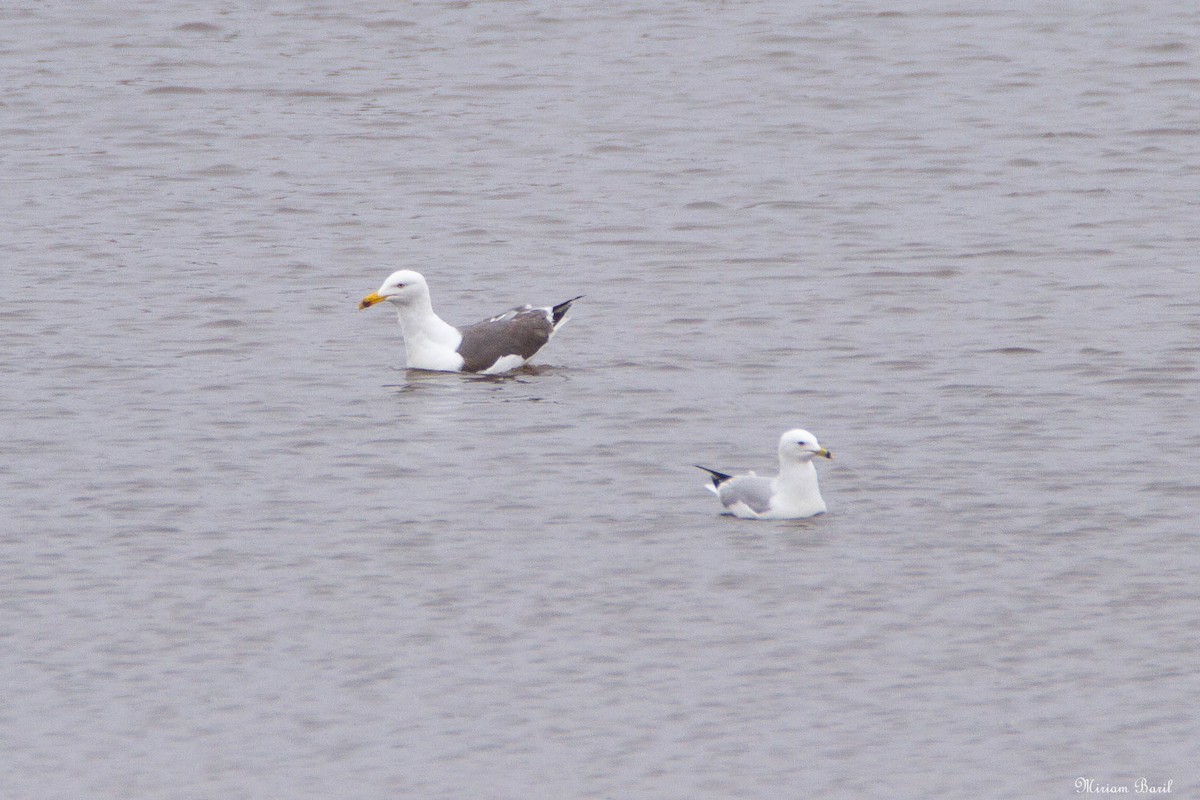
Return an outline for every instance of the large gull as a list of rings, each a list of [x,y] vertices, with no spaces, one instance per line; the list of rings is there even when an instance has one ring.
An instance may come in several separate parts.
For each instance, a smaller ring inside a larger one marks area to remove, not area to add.
[[[727,512],[741,518],[768,519],[789,519],[809,517],[826,512],[826,506],[820,494],[817,474],[812,460],[819,455],[831,460],[832,452],[820,446],[814,435],[803,429],[792,429],[781,435],[778,447],[780,470],[776,478],[759,477],[753,473],[734,476],[696,465],[710,474],[712,484],[705,487],[716,494]]]
[[[493,374],[510,371],[523,365],[548,342],[565,321],[565,315],[576,297],[552,307],[520,306],[473,325],[457,328],[445,322],[433,311],[428,284],[421,274],[411,270],[400,270],[388,277],[377,291],[363,298],[359,305],[360,310],[388,300],[397,311],[406,350],[407,367],[415,369]]]

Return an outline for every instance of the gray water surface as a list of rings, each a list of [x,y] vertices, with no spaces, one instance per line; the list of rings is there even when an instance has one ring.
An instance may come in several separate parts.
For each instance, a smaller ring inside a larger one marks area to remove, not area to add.
[[[977,12],[919,3],[351,3],[247,11],[182,3],[39,4],[0,11],[0,376],[0,686],[0,795],[6,798],[1047,798],[1075,796],[1078,777],[1116,786],[1172,781],[1172,797],[1200,794],[1200,597],[1199,512],[1200,15],[1191,4],[1026,6]],[[503,379],[407,372],[394,315],[355,303],[397,267],[425,272],[442,316],[467,324],[511,306],[586,296],[532,369]],[[830,513],[811,521],[768,523],[723,518],[693,464],[770,473],[780,431],[808,427],[837,457],[818,466]]]

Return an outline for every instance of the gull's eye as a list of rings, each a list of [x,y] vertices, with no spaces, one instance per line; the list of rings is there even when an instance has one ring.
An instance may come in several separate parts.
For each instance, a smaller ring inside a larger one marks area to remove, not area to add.
[[[396,285],[395,283],[395,288],[401,289],[405,287],[405,283],[397,283]]]

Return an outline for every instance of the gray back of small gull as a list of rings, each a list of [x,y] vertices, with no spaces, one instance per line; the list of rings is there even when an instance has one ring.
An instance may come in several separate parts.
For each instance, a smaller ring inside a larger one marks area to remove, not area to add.
[[[765,513],[770,507],[773,494],[773,483],[770,478],[760,477],[751,472],[750,474],[735,476],[717,471],[697,464],[696,467],[709,473],[712,484],[709,490],[717,494],[720,501],[725,508],[729,509],[741,502],[757,514]]]
[[[717,493],[720,501],[725,508],[731,508],[739,502],[743,503],[756,513],[761,514],[766,513],[770,508],[773,494],[772,479],[765,477],[742,475],[723,482],[717,488]]]

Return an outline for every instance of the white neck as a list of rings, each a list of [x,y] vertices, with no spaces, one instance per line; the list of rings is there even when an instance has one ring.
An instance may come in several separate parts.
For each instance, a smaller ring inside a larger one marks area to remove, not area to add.
[[[771,510],[795,514],[811,515],[825,511],[826,507],[819,490],[817,473],[811,459],[801,461],[789,460],[781,463],[780,472],[774,481],[776,490],[781,496],[783,508],[774,508]]]
[[[427,294],[415,298],[406,304],[394,303],[405,342],[407,366],[411,368],[439,370],[456,370],[462,367],[462,358],[455,352],[461,341],[461,335],[458,330],[441,319],[433,310],[430,298]]]

